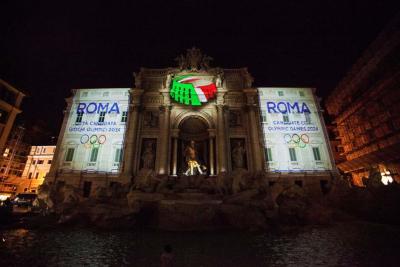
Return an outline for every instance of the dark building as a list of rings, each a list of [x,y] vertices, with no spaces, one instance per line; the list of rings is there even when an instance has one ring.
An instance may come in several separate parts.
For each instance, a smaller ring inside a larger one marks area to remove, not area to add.
[[[342,171],[351,175],[354,184],[363,185],[362,178],[367,178],[373,172],[379,171],[384,179],[387,175],[400,182],[399,172],[400,168],[400,64],[400,16],[397,16],[384,30],[356,62],[349,72],[326,100],[326,106],[328,113],[332,116],[337,129],[338,136],[345,161],[337,163],[337,167]]]

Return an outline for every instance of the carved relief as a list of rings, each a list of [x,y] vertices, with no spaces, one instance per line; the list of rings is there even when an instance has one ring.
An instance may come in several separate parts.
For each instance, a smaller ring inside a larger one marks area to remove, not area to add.
[[[159,117],[158,112],[154,111],[145,111],[144,116],[143,124],[144,128],[158,128],[159,122]]]
[[[161,96],[157,95],[152,95],[154,96],[147,96],[145,97],[143,102],[146,104],[155,104],[159,105],[162,104],[163,100]]]
[[[231,110],[230,112],[229,110],[229,127],[237,127],[242,125],[242,116],[240,111],[235,110]]]
[[[179,55],[175,60],[178,64],[178,65],[181,70],[185,69],[192,70],[201,70],[199,69],[205,70],[209,68],[210,67],[210,63],[213,59],[207,55],[203,55],[200,49],[193,47],[191,49],[187,49],[186,55]]]

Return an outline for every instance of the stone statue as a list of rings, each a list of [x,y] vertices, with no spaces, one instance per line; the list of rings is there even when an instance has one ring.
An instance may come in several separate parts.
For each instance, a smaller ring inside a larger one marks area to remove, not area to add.
[[[190,68],[190,69],[194,70],[198,70],[199,67],[201,63],[202,58],[202,54],[200,50],[194,47],[190,48],[192,49],[187,49],[187,61]]]
[[[153,141],[147,141],[145,144],[145,146],[144,151],[142,156],[143,162],[143,168],[146,169],[153,169],[154,167],[154,159],[155,157],[153,151]]]
[[[134,75],[135,83],[135,88],[141,88],[141,81],[140,72],[138,75],[135,71],[133,74]]]
[[[222,86],[222,79],[220,74],[218,74],[216,79],[216,83],[215,81],[217,88],[218,86],[218,88]]]
[[[198,169],[197,170],[199,174],[203,174],[203,172],[201,169],[201,167],[197,160],[197,152],[195,148],[195,142],[192,140],[189,145],[185,148],[184,155],[185,155],[185,159],[188,168],[184,174],[187,176],[192,175],[194,175],[194,169]]]
[[[171,74],[168,74],[166,78],[165,88],[168,89],[170,88],[172,76]]]
[[[245,76],[244,82],[245,88],[251,88],[252,86],[253,81],[254,83],[254,79],[248,72]]]
[[[229,126],[231,127],[235,127],[241,125],[241,122],[240,113],[236,111],[230,111],[229,114]]]
[[[245,150],[242,146],[242,142],[241,141],[237,141],[235,146],[232,152],[233,166],[234,169],[243,168],[244,168],[244,158]]]
[[[179,55],[175,60],[178,64],[180,70],[187,69],[196,71],[200,69],[208,69],[210,66],[210,62],[213,60],[211,56],[203,55],[199,48],[192,47],[191,49],[187,49],[186,54],[187,55]]]
[[[210,68],[210,63],[213,59],[212,57],[205,55],[204,55],[201,62],[201,68],[206,69],[206,70]]]

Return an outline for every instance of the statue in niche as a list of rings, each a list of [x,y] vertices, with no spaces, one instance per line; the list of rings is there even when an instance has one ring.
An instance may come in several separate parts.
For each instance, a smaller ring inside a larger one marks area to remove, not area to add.
[[[188,146],[186,147],[184,152],[185,160],[187,164],[187,169],[185,173],[183,173],[187,176],[191,175],[191,176],[195,174],[195,171],[196,169],[199,174],[203,174],[203,172],[199,163],[198,164],[197,156],[197,152],[195,146],[195,142],[192,140]]]
[[[156,128],[158,127],[159,119],[156,113],[152,111],[147,111],[144,116],[144,127],[149,128]]]
[[[236,169],[244,168],[245,166],[245,161],[244,163],[245,157],[245,150],[243,146],[242,145],[242,141],[240,140],[238,140],[235,145],[234,149],[232,150],[232,154],[233,168]]]
[[[143,163],[143,168],[146,169],[154,169],[154,161],[155,157],[153,149],[153,141],[146,141],[145,144],[143,153],[142,157]]]
[[[138,75],[135,71],[133,74],[134,75],[135,85],[136,88],[141,88],[141,81],[140,72]]]

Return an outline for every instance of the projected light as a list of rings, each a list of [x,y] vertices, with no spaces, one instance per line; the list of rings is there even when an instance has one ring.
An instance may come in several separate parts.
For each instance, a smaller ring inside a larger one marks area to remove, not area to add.
[[[183,75],[175,77],[173,80],[170,93],[171,97],[176,101],[182,104],[196,106],[200,106],[204,103],[208,102],[208,100],[214,98],[217,92],[217,88],[215,84],[211,82],[204,79],[204,77],[193,75]]]

